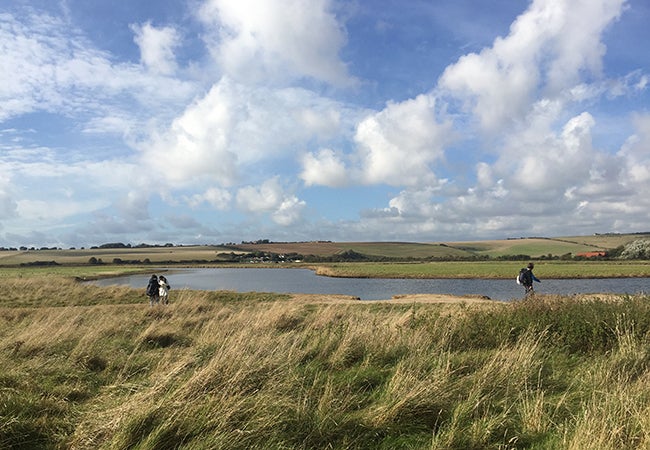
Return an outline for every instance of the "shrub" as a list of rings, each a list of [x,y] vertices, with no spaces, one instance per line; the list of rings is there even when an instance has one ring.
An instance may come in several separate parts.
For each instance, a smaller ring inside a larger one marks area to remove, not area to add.
[[[635,240],[625,246],[620,256],[621,259],[650,259],[650,240]]]

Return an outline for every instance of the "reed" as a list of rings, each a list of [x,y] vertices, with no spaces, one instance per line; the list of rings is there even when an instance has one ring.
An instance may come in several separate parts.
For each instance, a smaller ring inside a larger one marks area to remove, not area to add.
[[[30,280],[7,278],[8,291],[0,305],[0,448],[61,449],[223,449],[403,448],[430,449],[588,449],[647,448],[650,444],[650,369],[648,297],[593,299],[543,296],[511,304],[456,305],[295,301],[286,296],[260,293],[174,291],[171,305],[150,308],[141,292],[125,288],[98,288],[50,276],[48,290],[37,277]]]

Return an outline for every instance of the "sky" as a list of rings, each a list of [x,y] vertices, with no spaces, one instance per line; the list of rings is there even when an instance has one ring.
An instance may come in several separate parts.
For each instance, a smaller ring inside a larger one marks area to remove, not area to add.
[[[213,244],[268,239],[274,241],[393,241],[434,242],[650,231],[650,2],[643,0],[159,0],[0,0],[0,247],[81,247],[117,242],[128,244]]]

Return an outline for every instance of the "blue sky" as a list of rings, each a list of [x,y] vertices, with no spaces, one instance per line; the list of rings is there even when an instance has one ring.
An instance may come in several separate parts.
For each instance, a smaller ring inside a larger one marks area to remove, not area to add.
[[[0,246],[89,246],[108,242],[198,244],[264,239],[280,241],[441,241],[646,231],[650,228],[650,80],[650,4],[644,0],[439,0],[435,1],[365,0],[161,0],[155,1],[73,0],[4,0],[0,10]]]

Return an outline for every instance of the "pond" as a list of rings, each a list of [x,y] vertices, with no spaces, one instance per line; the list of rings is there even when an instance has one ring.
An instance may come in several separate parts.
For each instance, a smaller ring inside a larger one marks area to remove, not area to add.
[[[380,279],[358,278],[337,278],[318,276],[310,269],[232,268],[200,268],[198,269],[172,269],[164,273],[174,291],[185,288],[197,290],[228,290],[238,292],[262,292],[348,295],[358,297],[363,300],[374,300],[389,299],[396,295],[413,294],[483,295],[495,300],[510,300],[523,297],[523,288],[513,280],[477,279]],[[582,293],[607,293],[630,294],[650,292],[650,278],[603,278],[599,279],[543,279],[541,283],[535,283],[535,288],[538,293],[568,295]],[[151,274],[123,276],[93,281],[94,284],[105,286],[118,284],[144,289]]]

